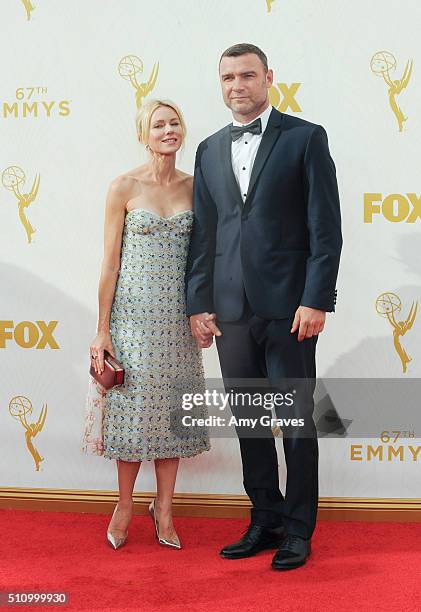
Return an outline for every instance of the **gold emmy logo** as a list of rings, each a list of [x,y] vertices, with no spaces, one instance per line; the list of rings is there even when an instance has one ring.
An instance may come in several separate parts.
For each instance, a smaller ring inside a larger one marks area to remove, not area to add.
[[[270,13],[272,8],[272,5],[275,0],[266,0],[267,12]]]
[[[141,59],[134,55],[128,55],[121,59],[118,66],[118,71],[121,77],[129,81],[136,91],[135,96],[136,104],[137,108],[140,108],[142,104],[142,99],[146,97],[153,89],[157,79],[159,67],[159,63],[154,64],[149,80],[144,83],[138,83],[138,75],[143,73],[143,63]]]
[[[392,53],[385,51],[379,51],[371,57],[370,67],[373,73],[377,76],[382,77],[388,87],[389,101],[392,110],[396,117],[400,132],[403,131],[403,123],[408,119],[404,115],[397,102],[396,98],[408,84],[411,76],[413,64],[412,60],[407,62],[404,73],[401,79],[392,80],[390,73],[396,69],[397,63],[395,58]]]
[[[402,365],[403,373],[407,373],[407,364],[412,360],[401,345],[400,340],[412,327],[417,314],[418,302],[413,302],[410,310],[408,316],[405,321],[396,321],[395,313],[401,312],[402,307],[401,300],[396,294],[388,292],[380,295],[377,299],[375,305],[376,310],[379,315],[387,318],[393,330],[393,341],[395,349],[401,361]]]
[[[37,195],[39,187],[40,178],[39,174],[35,176],[30,193],[21,193],[21,185],[25,183],[26,179],[24,171],[19,166],[10,166],[3,171],[2,176],[2,185],[8,190],[13,192],[18,201],[18,210],[19,218],[26,232],[28,243],[32,243],[32,236],[35,230],[27,218],[25,212],[26,208],[34,201]]]
[[[34,460],[36,468],[36,471],[39,471],[40,462],[44,459],[34,446],[32,440],[43,428],[47,414],[47,404],[43,405],[39,418],[35,423],[28,423],[27,416],[32,414],[33,409],[31,401],[24,396],[16,396],[11,399],[9,403],[9,414],[17,420],[19,420],[25,431],[25,438],[27,448]]]
[[[290,107],[292,112],[301,112],[301,108],[295,98],[296,93],[301,84],[302,83],[293,83],[289,86],[285,83],[279,83],[277,84],[273,84],[269,91],[269,100],[271,105],[275,107],[279,112],[285,112]]]
[[[413,223],[421,218],[421,197],[412,192],[405,195],[397,193],[387,195],[383,198],[382,193],[364,193],[364,223],[373,223],[373,216],[381,214],[387,221],[395,223],[400,222]]]
[[[45,99],[34,99],[45,96],[50,92],[47,86],[28,86],[26,87],[18,87],[15,91],[15,100],[11,101],[3,100],[0,107],[1,117],[5,119],[11,118],[14,120],[20,118],[26,119],[34,117],[36,119],[41,116],[49,119],[55,116],[66,117],[70,114],[70,100],[49,101]]]
[[[26,11],[27,16],[27,20],[30,20],[31,18],[31,13],[35,8],[32,4],[30,0],[21,0],[22,4],[23,4]]]
[[[0,320],[0,349],[6,348],[6,340],[14,340],[22,348],[28,348],[45,349],[48,344],[51,349],[58,349],[60,348],[53,335],[53,332],[57,325],[58,321],[45,321],[39,320],[34,323],[30,321],[21,321],[15,326],[13,320]]]
[[[368,461],[391,462],[398,461],[402,462],[406,460],[411,461],[417,461],[421,456],[421,445],[414,445],[405,443],[405,439],[411,439],[415,438],[415,431],[411,430],[402,430],[398,428],[394,430],[386,430],[382,431],[379,437],[381,444],[350,444],[350,461]]]

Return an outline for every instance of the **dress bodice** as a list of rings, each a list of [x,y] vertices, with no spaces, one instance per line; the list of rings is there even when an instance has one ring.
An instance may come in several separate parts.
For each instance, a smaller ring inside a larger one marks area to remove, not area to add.
[[[170,233],[171,229],[182,230],[186,230],[188,234],[191,228],[193,217],[193,210],[185,210],[170,216],[166,217],[161,216],[149,210],[141,208],[136,208],[126,213],[125,220],[125,233],[131,231],[135,233],[148,234],[157,234],[165,232]]]

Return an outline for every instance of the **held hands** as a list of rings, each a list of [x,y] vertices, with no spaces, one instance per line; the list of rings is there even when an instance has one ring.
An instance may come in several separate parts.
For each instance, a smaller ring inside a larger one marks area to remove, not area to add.
[[[321,310],[300,305],[296,312],[290,333],[294,333],[298,330],[298,341],[301,342],[306,338],[310,338],[317,335],[323,331],[326,317],[326,312]]]
[[[196,341],[199,348],[209,348],[212,344],[214,335],[221,337],[222,333],[215,323],[216,318],[216,314],[207,312],[190,316],[190,322],[191,332]]]
[[[109,332],[99,332],[95,338],[92,342],[90,346],[90,352],[91,362],[94,367],[95,371],[101,373],[104,371],[104,348],[115,358],[116,358],[112,344],[111,337]]]

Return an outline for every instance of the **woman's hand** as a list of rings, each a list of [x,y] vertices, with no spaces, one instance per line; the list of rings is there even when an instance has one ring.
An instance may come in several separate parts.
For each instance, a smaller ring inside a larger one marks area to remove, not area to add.
[[[216,314],[206,312],[204,313],[197,314],[189,316],[191,332],[196,341],[199,348],[208,348],[213,344],[213,335],[220,336],[223,334],[216,325],[215,321],[216,319]]]
[[[96,372],[102,373],[104,370],[104,348],[115,358],[116,358],[112,344],[111,336],[109,332],[99,332],[95,338],[92,342],[90,346],[90,352],[91,362],[93,365]]]

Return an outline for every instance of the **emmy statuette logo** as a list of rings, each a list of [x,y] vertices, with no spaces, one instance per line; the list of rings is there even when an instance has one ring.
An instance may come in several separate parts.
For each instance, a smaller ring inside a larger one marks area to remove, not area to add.
[[[32,456],[35,464],[36,471],[39,471],[40,464],[44,459],[35,447],[32,440],[42,430],[45,423],[48,408],[46,403],[43,406],[37,421],[32,423],[28,422],[28,415],[32,415],[33,409],[31,401],[26,396],[14,396],[9,403],[9,412],[11,416],[20,422],[25,432],[26,447]]]
[[[40,181],[40,176],[36,174],[31,189],[28,193],[22,191],[21,187],[25,183],[26,179],[24,171],[18,166],[10,166],[2,172],[2,185],[8,190],[13,192],[17,200],[18,208],[18,213],[19,219],[26,233],[28,243],[32,243],[32,236],[36,230],[32,226],[26,215],[26,210],[29,206],[37,197]]]
[[[285,83],[274,83],[269,90],[269,101],[271,105],[281,112],[286,112],[290,108],[292,112],[303,112],[295,97],[301,83],[293,83],[289,85]]]
[[[31,13],[35,8],[35,7],[31,2],[31,0],[21,0],[21,1],[24,6],[26,13],[28,22],[31,18]]]
[[[143,74],[143,63],[141,59],[135,55],[127,55],[120,60],[118,67],[118,71],[121,77],[129,81],[135,90],[135,99],[137,108],[140,108],[142,104],[142,99],[146,97],[153,89],[156,83],[159,69],[159,63],[154,64],[151,74],[147,82],[141,83],[139,82],[138,75]]]
[[[403,373],[407,373],[407,366],[412,360],[400,343],[402,337],[412,328],[417,314],[418,302],[412,303],[408,316],[404,321],[397,321],[395,315],[401,311],[402,307],[401,299],[394,293],[389,292],[379,295],[375,304],[376,311],[381,316],[387,318],[393,331],[393,341],[394,347],[401,361]]]
[[[275,0],[266,0],[266,2],[267,12],[270,13],[272,8],[272,5]]]
[[[407,62],[402,78],[393,80],[390,73],[396,70],[397,62],[393,54],[387,51],[380,51],[375,53],[371,59],[370,66],[373,73],[377,76],[382,77],[388,88],[388,96],[390,106],[396,118],[400,132],[403,132],[403,124],[407,119],[397,102],[396,97],[408,86],[412,72],[413,60]]]

